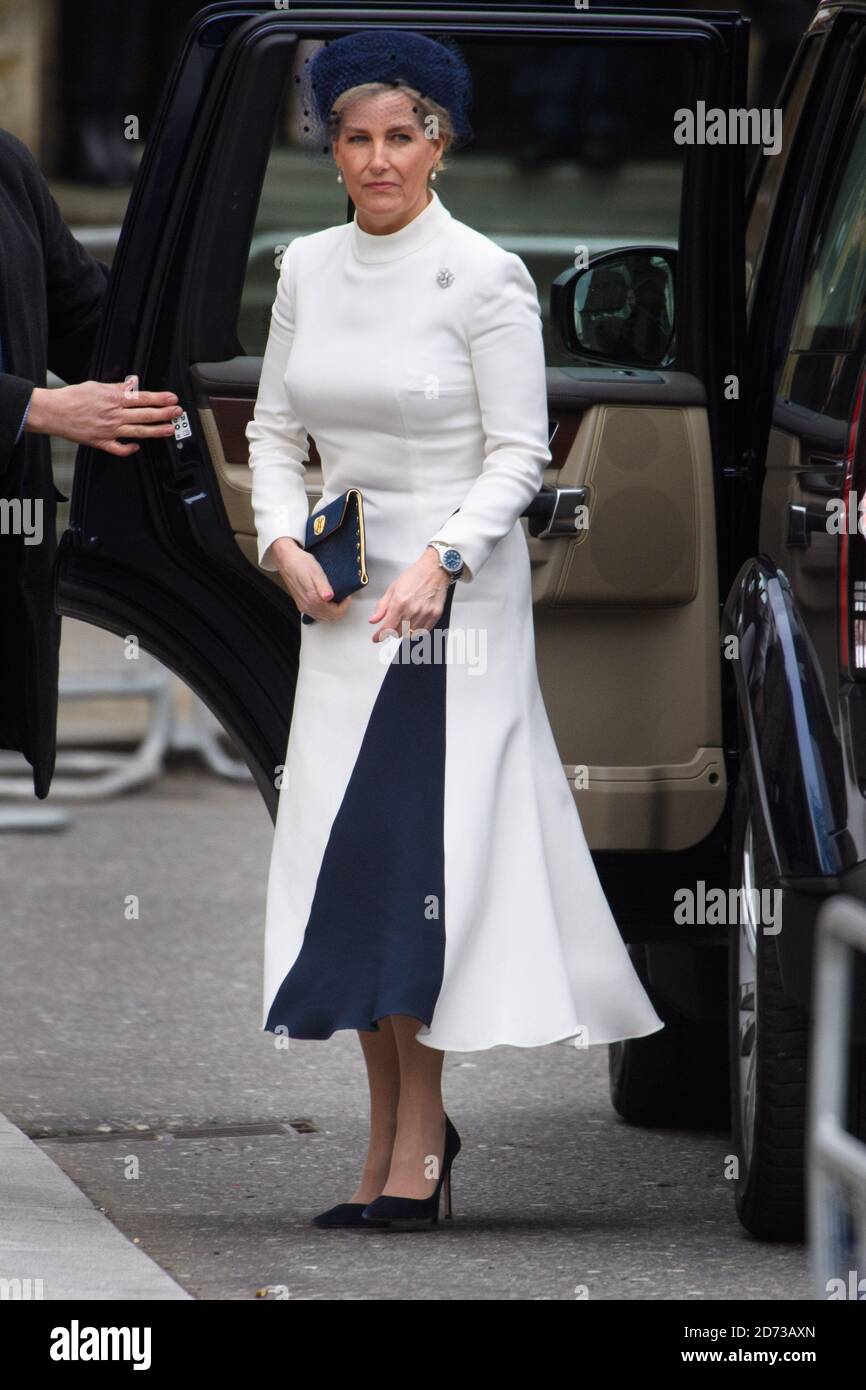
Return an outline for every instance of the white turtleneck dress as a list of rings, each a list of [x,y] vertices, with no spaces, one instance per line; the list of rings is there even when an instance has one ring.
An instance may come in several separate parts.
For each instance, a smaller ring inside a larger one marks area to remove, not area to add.
[[[299,670],[268,879],[264,950],[263,1028],[295,1038],[324,1039],[340,1029],[378,1030],[377,1020],[399,1012],[419,1020],[418,1041],[441,1050],[474,1051],[502,1044],[531,1047],[569,1039],[582,1046],[653,1033],[663,1026],[631,963],[595,870],[543,703],[536,671],[529,554],[520,514],[542,484],[549,453],[545,367],[537,292],[522,259],[455,218],[432,190],[432,200],[406,227],[384,236],[364,232],[355,220],[295,239],[283,255],[255,414],[247,429],[259,563],[276,570],[268,547],[282,534],[304,543],[309,508],[303,480],[309,432],[323,461],[323,506],[354,485],[365,498],[367,586],[355,592],[343,619],[302,625]],[[432,538],[459,548],[467,569],[447,594],[436,633],[371,640],[381,624],[368,622],[387,586],[421,555]]]

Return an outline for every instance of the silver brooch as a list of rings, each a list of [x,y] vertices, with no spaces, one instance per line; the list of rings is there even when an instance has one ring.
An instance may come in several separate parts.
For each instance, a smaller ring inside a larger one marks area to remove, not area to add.
[[[437,282],[441,288],[446,288],[450,286],[454,279],[453,273],[447,268],[442,268],[437,275]]]

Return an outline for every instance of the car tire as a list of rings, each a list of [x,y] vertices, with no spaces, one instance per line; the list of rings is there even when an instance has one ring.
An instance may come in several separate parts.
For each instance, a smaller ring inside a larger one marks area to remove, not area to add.
[[[612,1105],[624,1120],[637,1125],[691,1129],[720,1128],[727,1130],[730,1104],[728,1092],[727,1035],[725,1024],[700,1025],[673,1010],[654,990],[649,979],[647,945],[631,943],[628,948],[632,962],[665,1027],[644,1038],[625,1039],[609,1045],[609,1080]]]
[[[773,936],[757,930],[753,912],[745,911],[736,914],[748,920],[732,922],[729,940],[729,1008],[731,1131],[736,1166],[733,1181],[736,1212],[743,1226],[754,1236],[775,1241],[799,1241],[805,1237],[805,1156],[809,1019],[784,990]],[[736,889],[773,889],[774,879],[772,859],[755,805],[751,755],[744,755],[736,789],[731,840],[731,886]]]

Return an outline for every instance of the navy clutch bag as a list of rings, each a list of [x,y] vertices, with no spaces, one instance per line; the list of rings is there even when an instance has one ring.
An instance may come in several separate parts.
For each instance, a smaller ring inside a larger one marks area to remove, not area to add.
[[[308,518],[304,548],[314,555],[326,574],[334,595],[332,602],[337,603],[369,582],[365,567],[365,538],[362,492],[356,488],[350,488]],[[316,621],[311,615],[301,614],[302,621],[307,624]]]

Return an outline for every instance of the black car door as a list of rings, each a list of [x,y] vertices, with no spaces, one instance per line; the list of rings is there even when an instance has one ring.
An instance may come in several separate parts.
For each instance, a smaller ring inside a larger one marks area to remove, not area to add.
[[[818,8],[777,99],[782,129],[779,153],[757,161],[747,197],[747,445],[743,474],[746,495],[743,562],[727,597],[722,627],[728,664],[739,691],[741,757],[731,838],[732,887],[742,890],[744,909],[730,935],[729,1019],[732,1140],[738,1163],[732,1186],[738,1214],[746,1229],[763,1239],[801,1239],[806,1228],[809,1092],[813,1069],[813,1038],[827,1020],[813,1017],[813,956],[823,900],[840,892],[863,898],[866,669],[861,624],[866,546],[857,514],[866,474],[866,435],[862,429],[866,356],[866,6],[846,3]],[[847,1122],[852,1134],[863,1137],[866,1066],[866,974],[856,964],[852,991]]]
[[[668,158],[674,104],[692,111],[745,106],[746,26],[738,14],[603,6],[482,4],[277,6],[262,2],[213,4],[195,17],[171,75],[130,202],[114,265],[95,374],[108,381],[136,372],[143,388],[175,390],[187,412],[176,436],[123,461],[82,448],[58,567],[56,597],[60,611],[138,640],[198,692],[239,745],[274,815],[297,670],[299,618],[279,578],[257,568],[244,428],[252,413],[280,251],[290,235],[351,216],[330,171],[325,223],[313,165],[293,147],[303,116],[291,103],[298,68],[324,38],[380,24],[452,34],[477,70],[480,126],[501,149],[479,157],[443,196],[457,217],[496,207],[494,225],[529,263],[546,309],[546,286],[571,263],[574,243],[604,250],[607,228],[588,235],[579,213],[653,114],[665,166],[644,165],[645,208],[670,188],[677,263],[676,355],[662,371],[589,369],[562,350],[546,321],[554,486],[588,481],[597,539],[564,535],[531,541],[540,679],[565,767],[590,769],[580,809],[594,849],[681,851],[709,834],[722,814],[727,786],[718,673],[718,595],[732,564],[730,476],[739,461],[736,418],[726,383],[741,371],[743,147],[695,139],[677,146],[674,174]],[[548,167],[546,210],[522,239],[509,241],[514,195],[530,204]],[[572,167],[545,164],[575,134],[582,135],[580,190]],[[616,195],[623,210],[614,241],[629,242],[629,181]],[[321,462],[311,441],[309,493],[315,501]],[[555,227],[558,205],[577,209]],[[656,713],[673,700],[669,721]]]
[[[749,661],[735,664],[756,781],[781,877],[793,879],[838,875],[866,858],[866,831],[859,811],[866,764],[866,676],[861,643],[853,641],[862,577],[862,542],[855,525],[849,548],[831,514],[847,511],[852,478],[845,479],[847,454],[853,451],[862,404],[866,327],[863,195],[866,166],[866,10],[858,4],[820,9],[803,39],[780,97],[784,138],[781,158],[763,160],[755,171],[747,202],[747,291],[751,489],[746,564],[727,597],[728,628],[742,632],[761,610],[760,636]],[[773,676],[776,654],[796,641],[799,657],[780,681]]]

